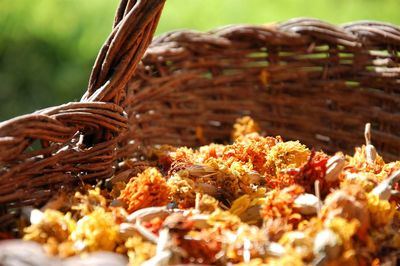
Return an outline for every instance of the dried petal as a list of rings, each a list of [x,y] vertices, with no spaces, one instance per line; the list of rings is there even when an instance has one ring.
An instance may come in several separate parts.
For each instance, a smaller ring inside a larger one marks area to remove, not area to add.
[[[322,205],[322,203],[320,199],[314,195],[312,194],[305,193],[300,195],[295,199],[293,207],[294,208],[300,213],[304,215],[312,215],[317,214],[318,211]]]
[[[373,194],[379,196],[380,199],[385,200],[389,200],[391,195],[391,192],[393,188],[394,184],[400,181],[400,170],[399,170],[394,173],[388,178],[383,181],[370,192]]]
[[[341,154],[337,154],[329,159],[327,163],[327,168],[326,172],[325,179],[327,182],[333,182],[339,179],[339,175],[342,171],[345,165],[345,159],[343,155]]]
[[[160,206],[168,204],[169,188],[165,180],[159,171],[155,168],[147,168],[144,172],[140,174],[136,177],[131,179],[123,191],[121,191],[120,199],[126,203],[127,207],[127,211],[131,213],[139,209],[154,206]]]

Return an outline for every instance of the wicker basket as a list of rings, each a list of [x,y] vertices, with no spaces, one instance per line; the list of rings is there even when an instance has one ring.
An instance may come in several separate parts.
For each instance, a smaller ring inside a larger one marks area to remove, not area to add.
[[[12,231],[18,235],[17,219],[23,206],[41,206],[61,189],[65,189],[75,186],[83,181],[110,177],[114,173],[117,157],[118,143],[128,137],[127,130],[127,115],[121,106],[124,101],[129,100],[124,97],[126,87],[151,40],[159,19],[165,0],[130,1],[122,0],[116,14],[112,32],[100,51],[92,71],[87,91],[80,102],[71,103],[38,111],[32,114],[19,117],[0,123],[0,231]]]
[[[353,23],[338,27],[313,19],[296,19],[272,26],[249,26],[243,25],[229,26],[206,33],[179,31],[165,34],[152,43],[129,86],[127,97],[132,99],[122,106],[128,113],[131,139],[144,144],[167,143],[194,146],[206,142],[228,140],[233,123],[238,116],[251,115],[269,135],[281,135],[286,139],[298,139],[316,149],[321,148],[331,152],[342,150],[352,153],[355,146],[363,142],[363,129],[366,122],[372,122],[374,144],[386,160],[400,158],[400,101],[400,29],[392,25],[381,23],[363,22]],[[200,126],[204,134],[204,139],[194,134]]]
[[[364,123],[371,122],[373,143],[386,160],[400,159],[400,28],[386,23],[370,22],[351,23],[338,27],[314,19],[297,19],[275,25],[265,26],[235,25],[205,33],[182,31],[167,33],[153,41],[142,58],[157,24],[165,0],[132,1],[122,0],[116,16],[113,31],[101,50],[94,66],[87,91],[80,102],[46,109],[1,123],[0,130],[0,230],[16,230],[16,219],[22,206],[40,206],[60,189],[78,184],[82,181],[108,178],[114,174],[124,174],[123,161],[139,153],[142,147],[154,144],[167,144],[196,146],[210,142],[225,142],[229,140],[232,124],[240,116],[251,115],[268,135],[280,135],[285,139],[298,139],[311,147],[332,152],[343,150],[352,154],[354,146],[362,144]],[[36,149],[30,148],[38,139],[41,145]]]

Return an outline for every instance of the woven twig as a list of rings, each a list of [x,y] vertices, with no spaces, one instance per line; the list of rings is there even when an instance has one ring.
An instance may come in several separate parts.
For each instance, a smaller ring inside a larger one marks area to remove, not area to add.
[[[31,114],[15,118],[0,124],[0,230],[7,230],[16,229],[14,221],[20,207],[27,205],[39,206],[44,203],[61,188],[78,184],[86,180],[106,178],[113,175],[117,161],[116,154],[117,142],[126,134],[127,124],[127,115],[119,104],[125,87],[151,40],[165,0],[145,0],[141,1],[122,1],[116,15],[114,28],[98,56],[91,76],[88,89],[80,102],[67,104],[41,110]]]
[[[119,151],[119,158],[131,154],[141,146],[153,144],[165,144],[197,146],[205,142],[225,142],[229,140],[232,125],[236,118],[245,115],[251,115],[269,135],[281,135],[286,139],[298,139],[316,149],[322,148],[330,152],[342,150],[352,154],[355,146],[363,144],[363,129],[366,122],[371,122],[375,148],[387,161],[400,158],[400,98],[400,29],[393,25],[377,22],[359,22],[336,26],[318,20],[302,18],[275,25],[263,26],[241,25],[228,26],[206,33],[190,31],[177,31],[165,34],[153,41],[127,91],[126,100],[121,104],[128,113],[130,130],[126,139],[136,140],[132,143],[126,142]],[[201,139],[197,134],[199,127],[204,134]]]
[[[87,92],[82,99],[84,101],[103,101],[107,102],[111,101],[119,105],[120,95],[136,68],[136,67],[150,42],[156,28],[165,0],[151,1],[143,1],[122,1],[120,6],[117,11],[113,30],[109,37],[101,49],[92,71]]]

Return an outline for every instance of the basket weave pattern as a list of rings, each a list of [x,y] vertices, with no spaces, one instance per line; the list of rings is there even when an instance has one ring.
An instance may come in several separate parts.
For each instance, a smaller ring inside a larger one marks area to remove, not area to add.
[[[71,103],[38,111],[32,114],[19,117],[0,123],[0,231],[4,230],[8,231],[17,229],[15,221],[21,207],[26,206],[40,206],[57,193],[58,189],[64,189],[88,180],[110,177],[114,173],[116,160],[118,142],[127,130],[127,115],[121,107],[121,96],[127,83],[135,70],[151,40],[159,19],[165,0],[130,1],[122,0],[116,14],[112,32],[101,49],[94,65],[87,90],[80,102]],[[34,143],[39,143],[38,148]]]
[[[372,122],[373,143],[387,161],[400,158],[400,95],[400,28],[389,24],[368,22],[352,23],[339,27],[311,19],[296,19],[281,24],[269,26],[254,26],[242,25],[230,26],[206,33],[180,31],[168,33],[156,39],[148,49],[134,77],[130,83],[122,106],[128,113],[130,130],[128,139],[136,141],[131,145],[124,145],[120,152],[122,157],[130,154],[140,146],[164,143],[193,146],[215,141],[222,142],[229,140],[232,125],[237,117],[250,114],[269,135],[281,135],[286,139],[298,139],[316,149],[323,148],[331,153],[340,150],[352,153],[355,146],[363,143],[363,129],[366,122]]]

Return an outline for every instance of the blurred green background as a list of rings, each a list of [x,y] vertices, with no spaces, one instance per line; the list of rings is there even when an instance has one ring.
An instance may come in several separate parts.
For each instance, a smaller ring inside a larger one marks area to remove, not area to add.
[[[110,31],[114,14],[119,0],[0,0],[0,121],[46,107],[78,100],[85,90],[92,65],[99,49]],[[263,23],[280,21],[295,17],[304,16],[319,18],[335,24],[364,19],[385,21],[400,25],[400,0],[168,0],[156,34],[181,28],[190,28],[204,31],[223,25],[237,23]]]

